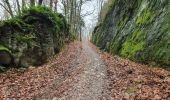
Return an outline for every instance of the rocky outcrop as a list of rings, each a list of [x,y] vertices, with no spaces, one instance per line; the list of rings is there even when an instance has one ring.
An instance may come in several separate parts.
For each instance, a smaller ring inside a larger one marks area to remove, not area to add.
[[[15,66],[26,67],[27,67],[31,65],[40,65],[47,61],[48,58],[53,55],[57,53],[61,50],[64,45],[65,38],[69,37],[67,24],[65,19],[61,14],[55,13],[49,9],[45,7],[37,6],[39,7],[32,7],[24,11],[23,12],[21,16],[18,16],[12,19],[1,22],[0,29],[0,43],[3,47],[3,52],[1,52],[1,47],[0,50],[0,56],[2,56],[0,60],[0,64],[4,63],[10,65],[8,64],[12,63],[9,59],[7,62],[3,61],[4,57],[9,58],[9,55],[13,57],[13,64],[15,64]]]
[[[92,42],[102,49],[103,49],[113,54],[116,54],[130,59],[136,61],[146,63],[156,63],[160,65],[170,65],[170,1],[168,0],[113,0],[113,3],[108,12],[104,20],[100,25],[96,27],[92,37]]]

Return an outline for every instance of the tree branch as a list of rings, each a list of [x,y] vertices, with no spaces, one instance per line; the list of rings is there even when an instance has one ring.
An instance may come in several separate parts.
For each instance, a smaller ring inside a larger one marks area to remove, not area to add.
[[[10,12],[1,2],[0,4],[9,14]]]

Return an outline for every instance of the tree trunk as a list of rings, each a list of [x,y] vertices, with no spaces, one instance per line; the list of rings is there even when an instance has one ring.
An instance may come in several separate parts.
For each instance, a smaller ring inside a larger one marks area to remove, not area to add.
[[[41,5],[42,5],[43,0],[39,0],[38,4]]]
[[[54,5],[55,3],[55,7],[54,9],[57,13],[57,6],[58,0],[55,0]]]
[[[13,19],[14,16],[10,5],[9,0],[4,0],[8,8],[9,12],[9,13]]]
[[[74,18],[74,22],[73,20],[74,24],[73,25],[74,33],[76,33],[77,27],[76,29],[77,19],[77,0],[74,0],[74,16],[73,14]]]
[[[72,22],[74,10],[74,0],[69,0],[71,1],[71,5],[70,8],[71,6],[70,17],[70,25]]]
[[[80,37],[80,41],[82,41],[82,27],[81,18],[81,14],[83,2],[84,1],[80,0],[79,15],[79,22],[78,20],[79,24],[79,30],[80,34],[79,32]]]
[[[66,8],[67,16],[66,16],[69,24],[70,24],[69,21],[70,23],[69,19],[70,20],[69,16],[70,18],[69,10],[70,12],[70,4],[69,0],[66,0]]]
[[[71,26],[70,25],[71,33],[74,33],[74,26],[73,28],[74,24],[73,21],[74,9],[74,0],[70,0],[70,4],[71,2],[70,7],[70,15],[69,19],[70,17],[69,22]]]
[[[26,6],[26,4],[25,0],[22,0],[22,10],[24,10]]]
[[[35,0],[30,0],[30,4],[31,6],[35,6]]]
[[[54,7],[53,6],[53,0],[50,0],[50,8]]]
[[[16,0],[18,12],[19,15],[21,15],[20,4],[19,5],[19,0]]]
[[[63,1],[64,8],[64,12],[66,19],[67,17],[67,10],[66,3],[67,2]]]

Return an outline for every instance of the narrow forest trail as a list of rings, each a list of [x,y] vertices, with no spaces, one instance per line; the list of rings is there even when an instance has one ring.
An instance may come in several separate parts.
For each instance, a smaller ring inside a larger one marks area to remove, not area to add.
[[[22,69],[12,69],[5,73],[0,74],[0,99],[2,98],[5,100],[123,100],[140,100],[151,99],[158,100],[163,99],[167,100],[170,99],[170,74],[169,72],[159,68],[150,68],[147,66],[132,62],[128,60],[115,56],[114,57],[107,53],[103,53],[92,44],[88,42],[83,43],[79,42],[73,42],[66,46],[64,50],[55,57],[51,58],[50,61],[46,64],[37,68],[31,66],[28,70]]]
[[[101,100],[106,100],[110,97],[108,97],[107,85],[108,87],[107,71],[106,66],[103,62],[98,53],[92,48],[87,44],[89,43],[83,43],[83,48],[82,50],[85,54],[84,59],[87,59],[87,63],[83,66],[83,71],[81,73],[74,77],[77,81],[78,82],[74,84],[72,88],[71,88],[62,95],[62,99],[67,100]],[[80,59],[82,58],[77,58]]]
[[[91,47],[88,44],[88,42],[84,42],[86,43],[82,43],[81,48],[77,48],[76,57],[70,61],[74,63],[70,65],[73,65],[70,72],[66,72],[68,73],[67,74],[71,73],[69,74],[71,75],[66,75],[64,79],[60,84],[59,82],[59,86],[55,85],[54,85],[52,89],[50,88],[43,90],[46,91],[39,95],[35,97],[40,100],[43,99],[70,100],[106,100],[109,98],[107,89],[108,83],[107,75],[107,71],[106,67],[101,59],[99,54]]]
[[[9,76],[4,78],[5,74],[2,77],[5,79],[0,82],[4,82],[0,93],[3,94],[5,99],[12,99],[16,98],[23,99],[30,99],[43,100],[41,99],[49,100],[53,100],[51,99],[58,100],[98,100],[103,99],[101,100],[106,100],[109,98],[107,89],[108,83],[107,74],[107,70],[105,65],[100,56],[94,49],[95,48],[90,47],[88,42],[84,43],[76,42],[71,44],[63,51],[63,52],[58,55],[56,59],[54,59],[49,63],[41,67],[37,68],[33,68],[25,72],[24,73],[19,71],[21,73],[10,73],[12,72],[7,73]],[[25,77],[24,79],[19,76],[21,76]],[[14,81],[13,83],[10,81]]]

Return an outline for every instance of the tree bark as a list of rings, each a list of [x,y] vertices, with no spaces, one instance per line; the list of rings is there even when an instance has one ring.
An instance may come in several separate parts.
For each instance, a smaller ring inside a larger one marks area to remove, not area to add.
[[[42,5],[43,0],[39,0],[38,4],[41,5]]]
[[[74,7],[73,9],[74,5],[74,1],[73,0],[69,0],[71,1],[71,5],[70,8],[71,6],[70,17],[70,25],[72,22],[73,15]]]
[[[35,0],[30,0],[30,4],[31,6],[35,6]]]
[[[16,0],[18,12],[19,15],[21,15],[20,4],[19,5],[19,0]]]
[[[26,4],[25,0],[22,0],[22,10],[24,10],[26,6]]]
[[[11,6],[10,5],[9,0],[4,0],[4,1],[6,4],[8,8],[8,11],[12,18],[14,17]]]
[[[50,8],[54,7],[53,6],[53,0],[50,0]]]
[[[83,2],[84,1],[80,0],[79,13],[79,22],[78,20],[79,24],[79,31],[80,41],[82,41],[82,30],[81,17],[81,13]]]
[[[58,0],[54,0],[56,1],[54,2],[55,6],[54,10],[57,12],[57,8]]]

